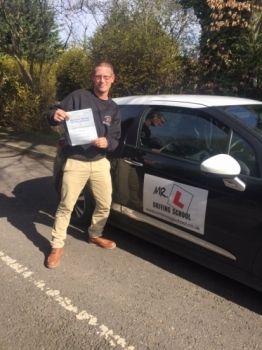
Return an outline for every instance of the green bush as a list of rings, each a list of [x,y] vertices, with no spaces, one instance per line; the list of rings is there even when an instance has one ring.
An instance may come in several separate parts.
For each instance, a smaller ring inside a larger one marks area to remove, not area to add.
[[[57,83],[57,100],[61,100],[73,91],[82,88],[89,88],[92,86],[91,75],[92,65],[89,57],[85,50],[81,48],[73,48],[64,53],[61,57],[57,63],[56,75]]]
[[[52,69],[47,65],[38,68],[35,79],[36,83],[33,87],[23,84],[21,74],[18,65],[13,59],[5,56],[0,61],[1,68],[0,87],[0,93],[2,98],[2,102],[0,108],[1,119],[0,120],[0,125],[6,127],[12,127],[15,132],[26,132],[30,131],[41,132],[51,130],[46,121],[46,113],[55,100],[55,80],[54,69]]]

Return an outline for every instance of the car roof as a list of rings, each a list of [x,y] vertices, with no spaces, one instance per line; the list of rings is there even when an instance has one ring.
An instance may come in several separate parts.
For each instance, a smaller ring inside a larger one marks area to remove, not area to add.
[[[179,94],[174,95],[151,95],[131,96],[115,98],[113,100],[119,105],[136,105],[140,104],[143,105],[152,105],[156,104],[167,105],[171,105],[175,102],[177,106],[184,106],[196,108],[207,107],[221,106],[242,105],[262,104],[262,102],[260,101],[244,98],[224,96],[206,95],[195,95]]]

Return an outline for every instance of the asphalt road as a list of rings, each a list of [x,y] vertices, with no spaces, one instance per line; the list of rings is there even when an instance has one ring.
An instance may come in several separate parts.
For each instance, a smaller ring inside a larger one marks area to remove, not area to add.
[[[52,162],[41,158],[32,158],[4,148],[0,148],[0,266],[1,270],[0,289],[1,322],[0,327],[0,350],[54,350],[65,349],[106,350],[112,349],[137,350],[217,350],[262,349],[262,302],[261,293],[211,271],[108,225],[105,230],[105,236],[116,241],[118,246],[110,252],[86,243],[86,235],[82,228],[69,227],[65,250],[60,266],[52,270],[45,268],[44,261],[49,251],[50,234],[57,202],[56,195],[52,183]]]

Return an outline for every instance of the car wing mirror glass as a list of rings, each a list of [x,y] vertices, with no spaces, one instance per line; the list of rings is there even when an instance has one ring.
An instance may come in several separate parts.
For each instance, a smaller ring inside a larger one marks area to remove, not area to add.
[[[220,154],[209,158],[203,161],[200,165],[200,169],[202,173],[208,176],[213,176],[217,177],[233,179],[234,178],[240,174],[241,169],[239,164],[234,158],[227,154]]]

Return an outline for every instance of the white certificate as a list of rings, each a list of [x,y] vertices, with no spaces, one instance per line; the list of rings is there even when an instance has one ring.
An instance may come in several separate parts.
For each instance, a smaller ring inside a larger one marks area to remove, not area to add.
[[[91,108],[87,108],[89,109],[84,109],[80,110],[67,112],[71,119],[67,119],[66,122],[67,128],[72,146],[79,145],[88,144],[98,137],[97,132],[94,121],[93,113]]]

